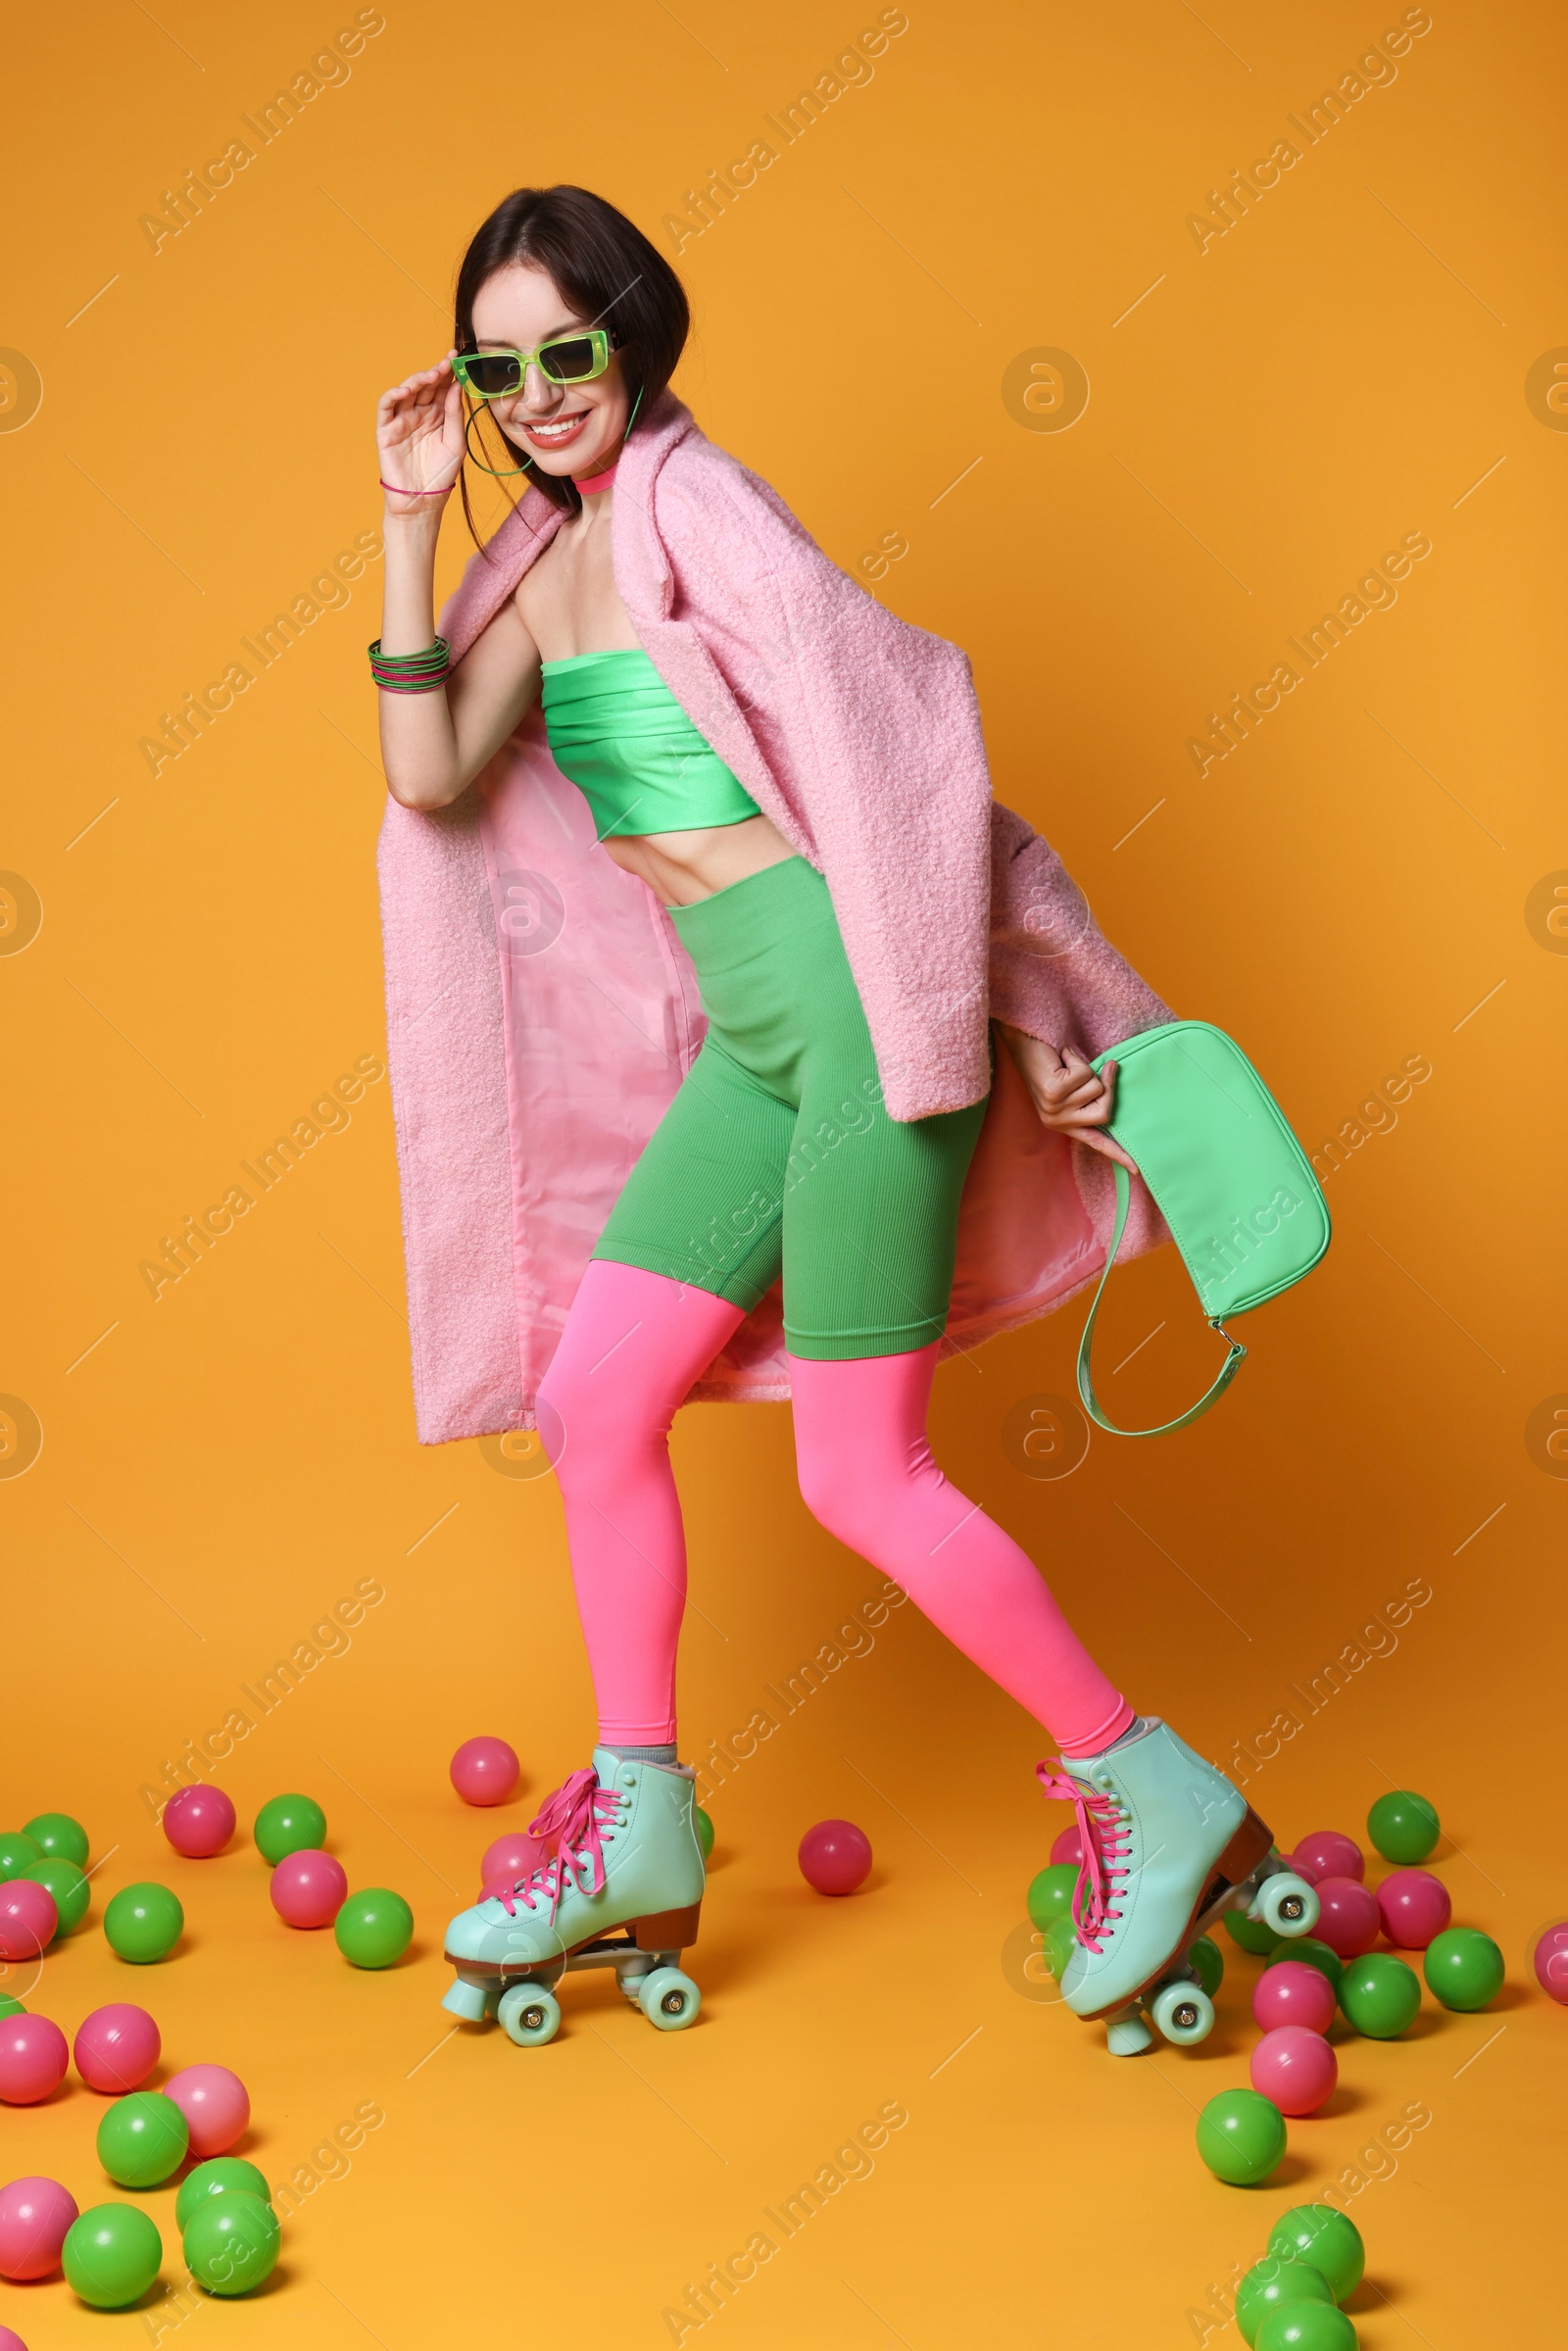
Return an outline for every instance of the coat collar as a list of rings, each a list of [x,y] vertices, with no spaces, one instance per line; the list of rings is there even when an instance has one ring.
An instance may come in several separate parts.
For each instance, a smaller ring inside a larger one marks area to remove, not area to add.
[[[674,582],[669,561],[653,522],[653,499],[656,480],[674,450],[686,442],[702,443],[703,437],[688,409],[667,388],[651,408],[645,424],[626,439],[616,472],[617,497],[612,507],[612,529],[616,546],[624,546],[627,538],[635,533],[640,559],[636,569],[654,586],[661,617],[668,617],[673,604]]]

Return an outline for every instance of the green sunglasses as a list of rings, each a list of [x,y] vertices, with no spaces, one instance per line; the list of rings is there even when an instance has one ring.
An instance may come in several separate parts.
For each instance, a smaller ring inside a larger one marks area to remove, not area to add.
[[[528,365],[537,365],[549,383],[567,384],[594,379],[608,370],[612,347],[610,330],[593,328],[545,342],[530,352],[507,349],[455,353],[451,363],[456,378],[472,397],[485,402],[522,391]]]

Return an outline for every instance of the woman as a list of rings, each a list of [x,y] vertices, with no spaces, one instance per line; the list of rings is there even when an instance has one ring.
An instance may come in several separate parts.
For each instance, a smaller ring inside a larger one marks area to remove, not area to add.
[[[534,1823],[550,1857],[533,1878],[452,1922],[450,2009],[478,2019],[508,1977],[549,1978],[564,1954],[612,1930],[668,1960],[694,1939],[704,1881],[690,1771],[678,1762],[673,1683],[686,1556],[666,1443],[672,1412],[691,1395],[791,1396],[803,1496],[823,1526],[898,1581],[950,1639],[1054,1734],[1083,1831],[1088,1863],[1065,1996],[1085,2016],[1120,2012],[1184,1949],[1220,1882],[1236,1883],[1267,1852],[1268,1834],[1231,1785],[1153,1718],[1138,1717],[1074,1637],[1031,1560],[934,1465],[924,1434],[932,1373],[946,1334],[961,1216],[963,1329],[981,1335],[1037,1314],[1097,1272],[1104,1252],[1115,1073],[1087,1055],[1170,1015],[1107,944],[1047,846],[992,800],[966,659],[891,615],[829,563],[768,487],[707,442],[666,387],[688,328],[676,276],[628,220],[589,192],[564,187],[513,194],[475,235],[457,283],[457,349],[381,398],[377,436],[385,503],[385,622],[373,655],[391,808],[382,852],[390,1008],[422,1436],[537,1425],[560,1485],[600,1718],[597,1748]],[[522,504],[475,561],[437,637],[432,585],[437,534],[466,460],[530,484]],[[1161,1237],[1139,1184],[1127,1254]],[[467,889],[487,888],[482,938]]]

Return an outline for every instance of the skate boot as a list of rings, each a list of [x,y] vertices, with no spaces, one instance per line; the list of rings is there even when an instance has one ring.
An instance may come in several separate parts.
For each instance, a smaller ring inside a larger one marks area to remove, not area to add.
[[[1271,1833],[1225,1776],[1191,1749],[1160,1719],[1144,1717],[1133,1732],[1097,1756],[1061,1756],[1064,1778],[1036,1767],[1046,1794],[1073,1802],[1085,1857],[1072,1910],[1077,1938],[1060,1979],[1064,2000],[1082,2019],[1105,2019],[1111,2053],[1131,2053],[1151,2043],[1139,2010],[1145,2004],[1165,2037],[1182,2043],[1202,2039],[1213,2024],[1213,2008],[1184,1957],[1203,1929],[1229,1907],[1244,1907],[1284,1935],[1308,1934],[1319,1916],[1315,1893],[1271,1853]]]
[[[528,1876],[455,1917],[446,1933],[445,1955],[458,1973],[441,2005],[471,2023],[495,2014],[512,2038],[527,2046],[553,2038],[562,2015],[553,1989],[566,1969],[613,1964],[621,1988],[662,2030],[678,2030],[696,2020],[702,1995],[676,1964],[683,1948],[696,1940],[706,1872],[694,1819],[695,1774],[687,1767],[622,1759],[612,1749],[598,1747],[591,1767],[572,1774],[529,1826],[548,1857]]]

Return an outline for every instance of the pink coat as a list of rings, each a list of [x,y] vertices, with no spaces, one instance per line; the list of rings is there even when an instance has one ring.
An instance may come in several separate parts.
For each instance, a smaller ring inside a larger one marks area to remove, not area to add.
[[[688,715],[788,841],[826,876],[870,1030],[889,1112],[906,1120],[966,1105],[987,1090],[989,1017],[1093,1054],[1172,1015],[1100,932],[1061,861],[1020,816],[993,802],[968,661],[958,648],[898,619],[833,564],[766,484],[705,438],[682,404],[666,392],[625,448],[616,476],[611,538],[615,580],[641,643]],[[625,1177],[695,1055],[705,1025],[691,963],[658,899],[598,847],[584,798],[554,764],[536,707],[467,795],[436,814],[388,804],[379,844],[391,1075],[400,1165],[417,1427],[425,1444],[532,1426],[534,1399],[587,1259]],[[1109,1162],[1041,1126],[1009,1056],[998,1052],[996,1084],[964,1194],[947,1352],[1033,1319],[1090,1281],[1101,1269],[1113,1212]],[[561,526],[562,513],[532,489],[462,580],[440,622],[459,661]],[[784,1398],[789,1392],[776,1290],[692,1392],[697,1398]],[[1135,1184],[1123,1259],[1167,1237],[1146,1190]]]

